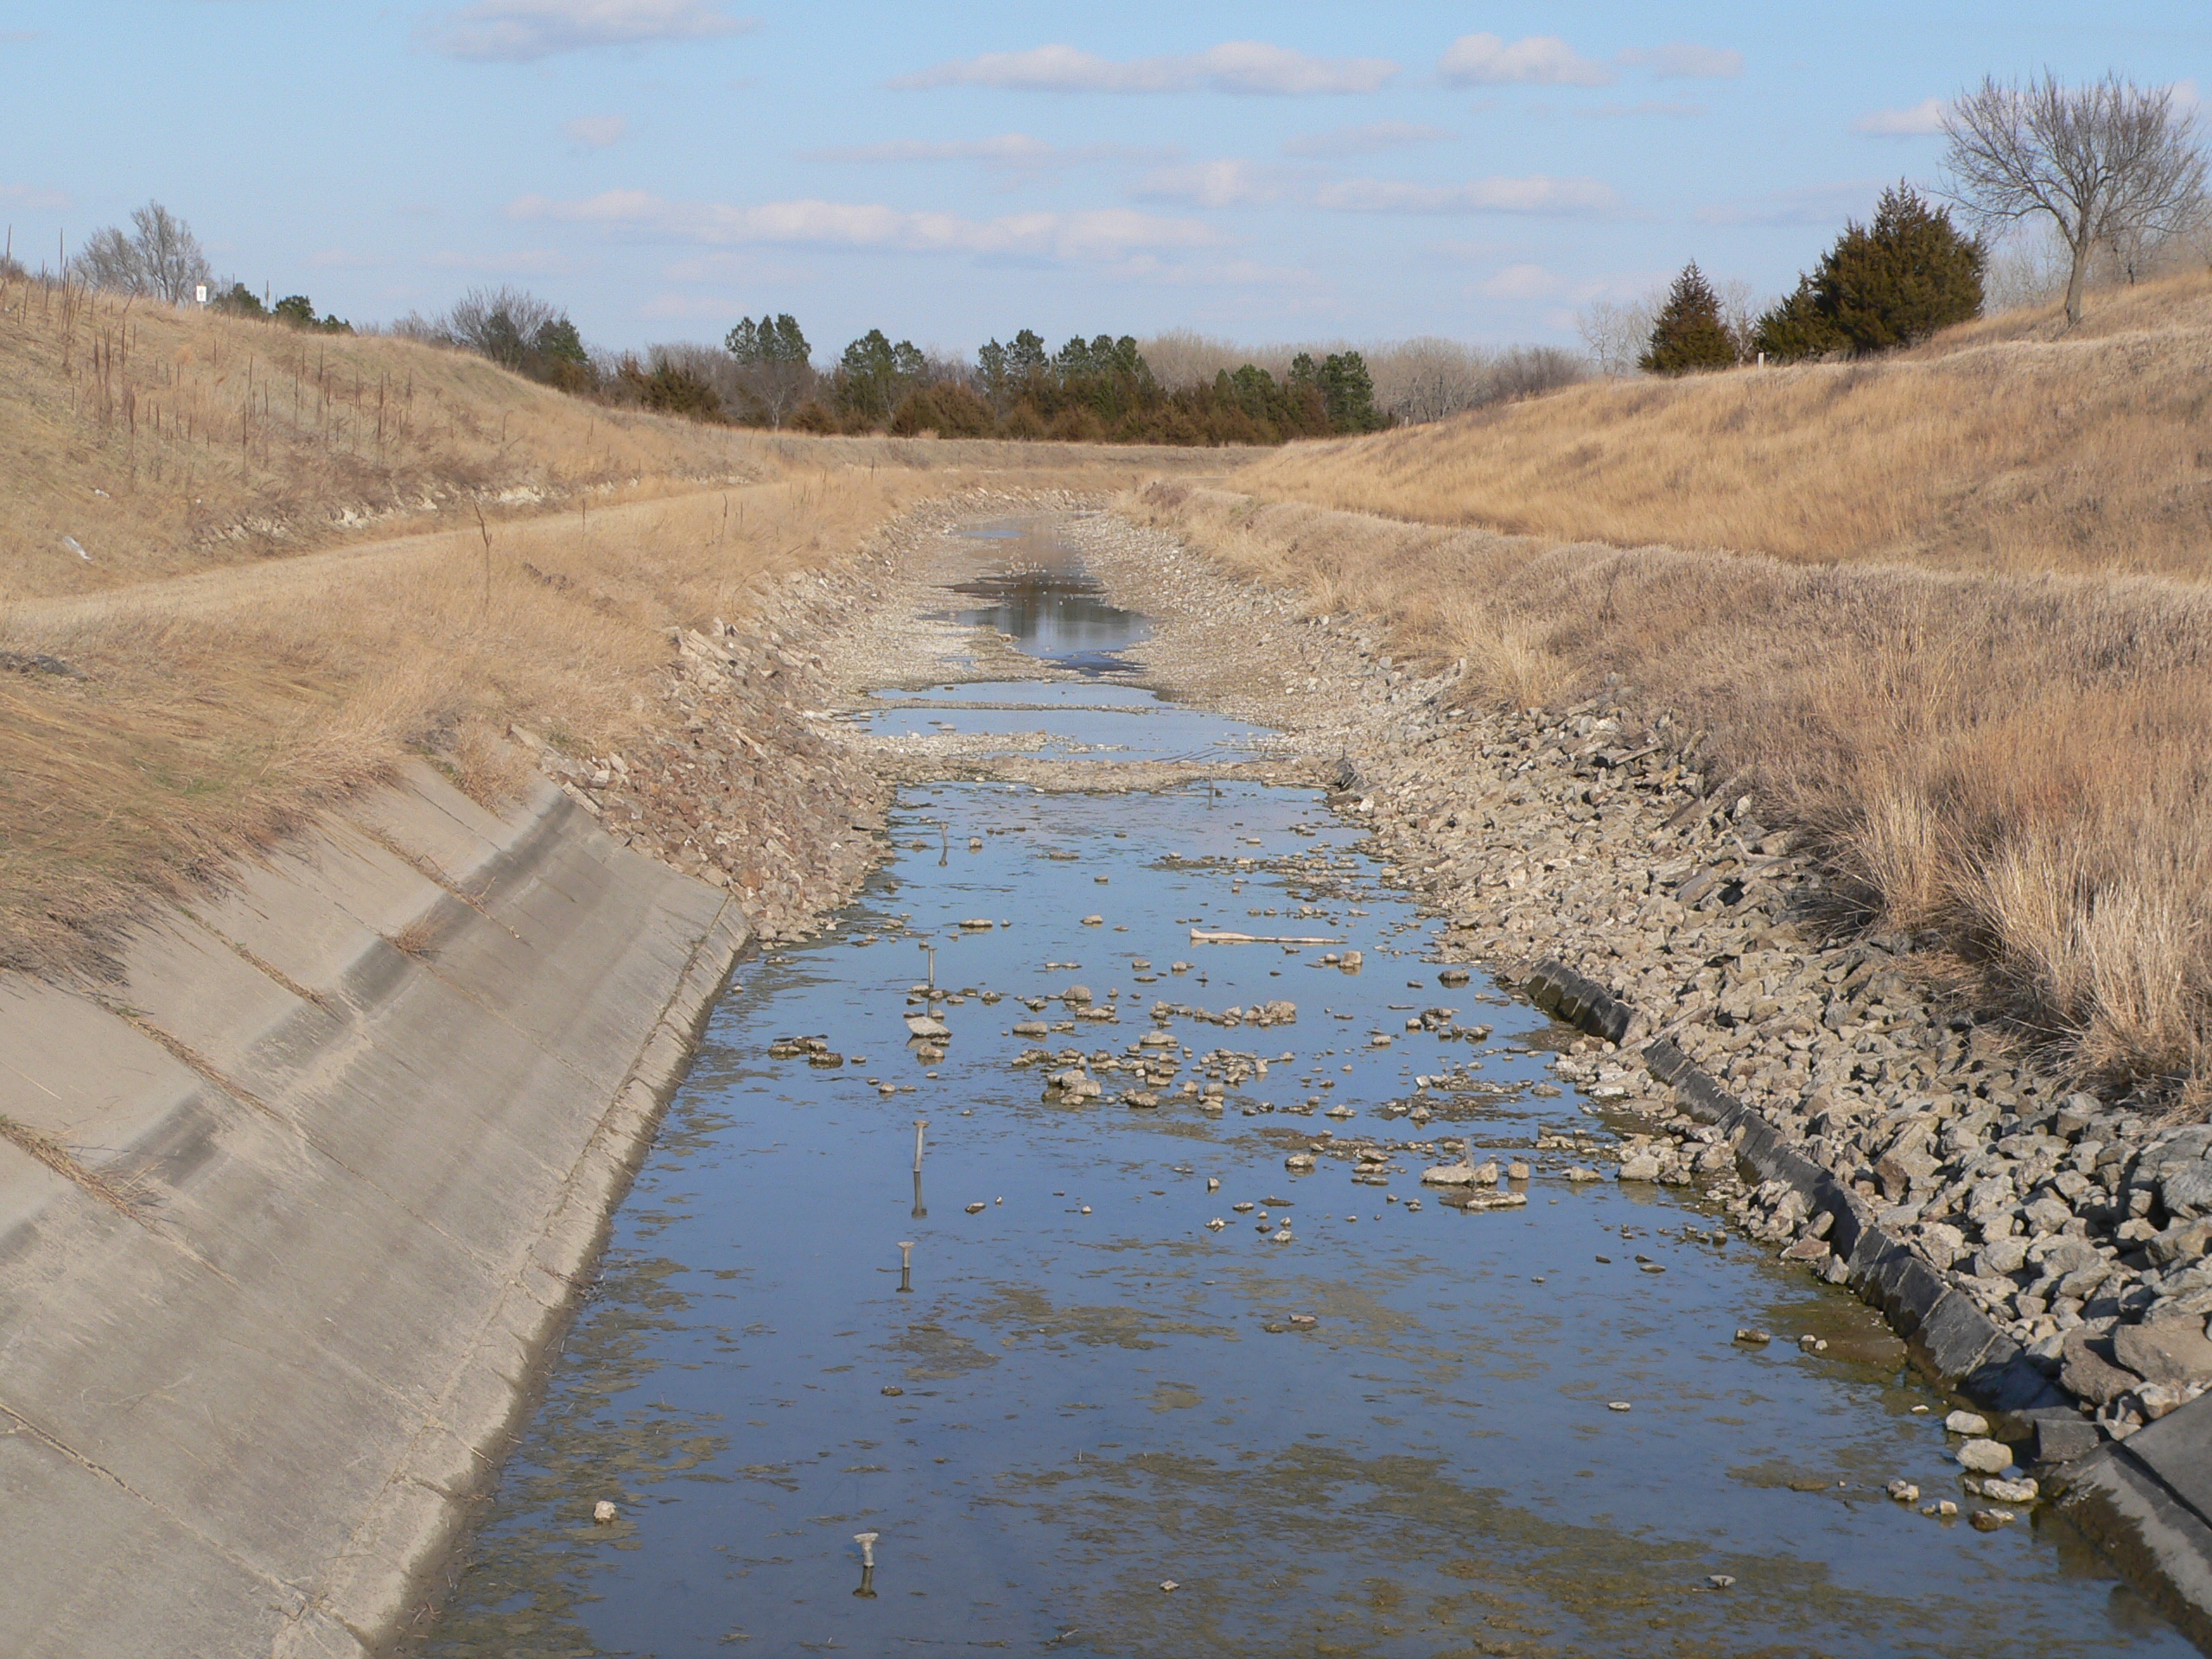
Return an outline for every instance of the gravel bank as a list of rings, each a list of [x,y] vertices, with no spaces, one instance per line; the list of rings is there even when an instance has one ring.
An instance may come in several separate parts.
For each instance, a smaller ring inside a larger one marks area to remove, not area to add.
[[[1908,1243],[2116,1440],[2171,1412],[2211,1384],[2212,1128],[2177,1127],[2130,1099],[2102,1099],[2039,1067],[2018,1035],[1951,996],[1944,963],[1906,936],[1855,937],[1840,927],[1812,863],[1705,762],[1694,717],[1648,706],[1625,684],[1568,709],[1501,713],[1463,703],[1458,669],[1434,674],[1393,659],[1379,620],[1304,614],[1301,600],[1239,583],[1169,535],[1095,517],[1069,529],[1119,601],[1152,614],[1159,632],[1136,652],[1164,689],[1288,732],[1309,757],[1337,766],[1336,807],[1370,823],[1396,876],[1451,920],[1449,954],[1516,980],[1546,957],[1567,962],[1643,1013],[1618,1046],[1586,1038],[1559,1062],[1562,1073],[1650,1122],[1650,1140],[1625,1147],[1619,1178],[1707,1184],[1739,1224],[1806,1270],[1840,1283],[1847,1265],[1825,1241],[1831,1226],[1785,1181],[1745,1185],[1705,1124],[1630,1052],[1663,1036],[1835,1178],[1885,1232]]]

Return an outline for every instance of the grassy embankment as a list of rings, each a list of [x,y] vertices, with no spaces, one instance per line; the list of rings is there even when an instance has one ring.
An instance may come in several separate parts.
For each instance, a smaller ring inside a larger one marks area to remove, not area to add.
[[[1291,448],[1242,470],[1230,493],[1155,488],[1152,514],[1254,576],[1305,588],[1316,613],[1357,607],[1395,618],[1408,648],[1433,658],[1466,658],[1487,694],[1507,704],[1576,699],[1611,672],[1707,725],[1718,767],[1764,798],[1762,819],[1806,831],[1866,921],[1919,932],[2086,1077],[2154,1086],[2199,1116],[2212,1102],[2212,283],[2199,276],[2104,297],[2071,334],[2042,312],[1974,323],[1897,359],[1585,387],[1434,426]]]
[[[624,746],[659,715],[653,677],[673,656],[669,628],[745,620],[773,579],[847,556],[905,507],[984,481],[1113,489],[1166,457],[1051,446],[791,439],[709,428],[582,404],[470,358],[390,339],[334,337],[45,291],[35,284],[0,293],[0,966],[48,973],[94,970],[131,921],[162,899],[185,899],[227,865],[420,753],[433,753],[487,798],[512,784],[516,759],[499,737],[517,721],[594,753]]]

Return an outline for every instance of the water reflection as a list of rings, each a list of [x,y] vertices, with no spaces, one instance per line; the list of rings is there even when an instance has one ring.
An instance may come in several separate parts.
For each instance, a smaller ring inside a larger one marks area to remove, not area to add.
[[[1005,570],[956,585],[954,591],[985,602],[957,613],[963,625],[988,626],[1011,637],[1022,652],[1087,675],[1110,675],[1135,671],[1117,653],[1150,637],[1150,625],[1141,615],[1113,606],[1103,597],[1103,587],[1086,575],[1065,545],[1037,530],[1031,521],[1010,521],[969,532],[1003,543]]]

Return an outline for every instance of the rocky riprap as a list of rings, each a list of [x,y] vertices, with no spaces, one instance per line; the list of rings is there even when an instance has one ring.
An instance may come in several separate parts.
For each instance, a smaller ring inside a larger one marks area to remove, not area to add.
[[[1649,1119],[1649,1139],[1621,1147],[1624,1179],[1705,1182],[1754,1236],[1834,1282],[1844,1274],[1800,1195],[1784,1183],[1741,1184],[1730,1150],[1627,1051],[1663,1035],[1854,1192],[1883,1230],[1910,1244],[2117,1438],[2171,1410],[2212,1382],[2212,1128],[2177,1127],[2146,1102],[2101,1098],[2037,1066],[2010,1027],[1946,996],[1940,968],[1903,934],[1840,938],[1819,919],[1834,912],[1815,863],[1708,754],[1694,721],[1618,683],[1567,709],[1495,712],[1470,696],[1462,664],[1435,671],[1392,654],[1386,626],[1370,618],[1306,614],[1303,600],[1237,581],[1166,533],[1096,518],[1069,531],[1120,600],[1154,616],[1157,637],[1140,650],[1157,677],[1194,700],[1287,730],[1309,755],[1334,760],[1337,810],[1370,824],[1393,875],[1450,920],[1445,957],[1483,962],[1510,981],[1541,958],[1558,957],[1648,1014],[1619,1046],[1580,1039],[1560,1069],[1599,1099]]]
[[[512,734],[534,750],[539,766],[622,843],[733,893],[757,932],[768,940],[796,938],[851,892],[875,858],[892,785],[869,758],[825,722],[823,712],[843,696],[823,649],[905,596],[898,574],[903,556],[938,532],[956,508],[942,502],[902,517],[842,563],[782,578],[742,627],[717,620],[707,629],[672,630],[670,656],[646,707],[650,731],[627,752],[572,754],[518,727]]]

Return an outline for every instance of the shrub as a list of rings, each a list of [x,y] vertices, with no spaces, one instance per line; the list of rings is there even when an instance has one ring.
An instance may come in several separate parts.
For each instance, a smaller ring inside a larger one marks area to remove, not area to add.
[[[270,314],[261,299],[242,283],[235,281],[229,289],[215,296],[210,302],[212,308],[229,315],[254,319],[266,319]]]
[[[353,332],[349,324],[332,315],[327,315],[320,320],[316,318],[312,301],[307,296],[295,294],[279,300],[268,314],[274,320],[298,328],[321,332],[349,334]]]
[[[940,434],[943,429],[942,417],[932,391],[925,389],[911,393],[903,399],[893,415],[887,429],[893,435],[915,437],[924,433]]]
[[[1046,436],[1047,430],[1045,420],[1034,404],[1025,397],[1014,404],[1001,423],[999,429],[1001,436],[1021,441],[1038,441]]]
[[[721,397],[710,383],[697,373],[664,357],[648,368],[632,356],[625,356],[617,366],[617,379],[623,391],[641,405],[656,411],[709,422],[721,422],[726,418]]]

